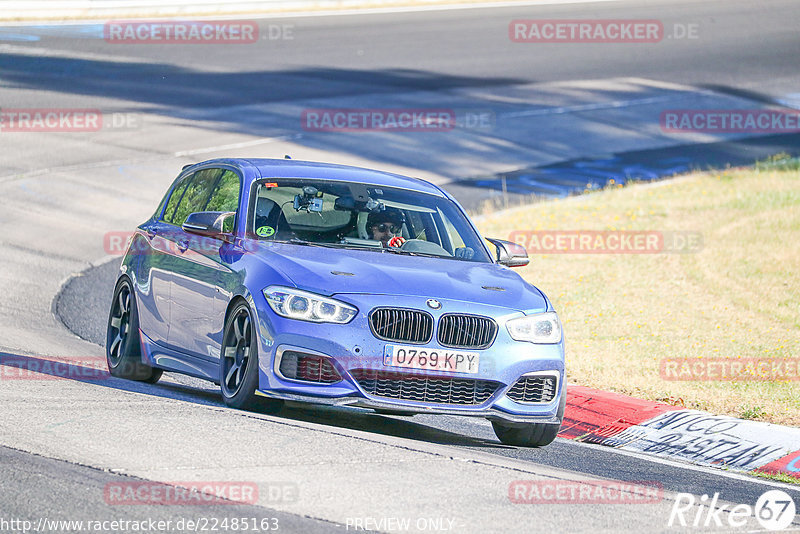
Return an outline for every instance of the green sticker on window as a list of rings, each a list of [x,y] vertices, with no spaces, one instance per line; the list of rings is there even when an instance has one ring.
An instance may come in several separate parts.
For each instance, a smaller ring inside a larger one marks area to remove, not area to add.
[[[261,237],[268,237],[272,236],[275,232],[274,228],[270,226],[261,226],[263,227],[259,227],[256,231],[256,234]]]

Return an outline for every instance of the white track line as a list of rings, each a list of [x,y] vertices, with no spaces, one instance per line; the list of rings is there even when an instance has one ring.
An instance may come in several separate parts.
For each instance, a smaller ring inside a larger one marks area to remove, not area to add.
[[[682,469],[695,471],[703,473],[771,487],[778,487],[800,493],[800,485],[784,483],[776,480],[759,478],[755,476],[747,474],[747,471],[731,471],[718,468],[709,467],[671,459],[645,453],[635,452],[597,444],[586,443],[562,438],[577,446],[591,448],[596,450],[619,454],[625,456],[633,457],[638,459]]]
[[[171,15],[142,15],[138,16],[108,14],[91,19],[80,19],[65,21],[55,21],[34,18],[23,21],[4,21],[0,18],[0,27],[11,27],[35,25],[40,26],[64,26],[102,23],[102,21],[121,17],[127,20],[145,19],[156,20],[166,20],[175,19],[186,20],[190,17],[194,20],[237,20],[246,17],[250,19],[273,19],[342,16],[350,16],[384,14],[496,8],[523,7],[619,2],[625,0],[524,0],[517,2],[511,1],[497,2],[451,3],[381,7],[367,7],[341,8],[334,5],[328,7],[319,5],[305,10],[289,11],[268,13],[263,11],[248,11],[244,10],[235,14],[220,14],[206,13],[195,16],[189,13],[183,13]],[[298,2],[286,2],[293,7]],[[279,4],[271,9],[281,9]],[[315,8],[321,11],[310,11]]]
[[[267,144],[279,141],[295,140],[301,138],[303,134],[295,134],[283,136],[258,139],[236,143],[196,149],[175,152],[173,155],[176,157],[181,157],[233,149],[243,148]]]

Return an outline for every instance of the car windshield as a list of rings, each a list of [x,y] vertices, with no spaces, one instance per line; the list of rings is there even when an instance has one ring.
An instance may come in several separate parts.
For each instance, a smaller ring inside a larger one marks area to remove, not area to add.
[[[292,243],[303,246],[316,246],[370,250],[376,252],[438,257],[475,262],[492,262],[479,237],[456,204],[446,198],[404,189],[357,183],[307,179],[282,179],[259,180],[252,196],[248,221],[248,235],[257,239]]]

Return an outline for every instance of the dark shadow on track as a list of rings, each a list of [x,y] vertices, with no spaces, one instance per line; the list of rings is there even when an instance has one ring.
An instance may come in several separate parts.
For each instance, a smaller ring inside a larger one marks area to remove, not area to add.
[[[171,114],[171,110],[192,108],[201,109],[291,101],[300,99],[325,98],[423,90],[445,90],[463,87],[481,87],[522,83],[523,79],[458,76],[408,69],[365,70],[327,67],[264,71],[219,72],[200,71],[157,62],[136,63],[43,56],[4,52],[0,54],[0,68],[5,84],[14,84],[22,88],[119,99],[154,105],[153,113]]]
[[[136,62],[60,57],[51,57],[13,52],[0,52],[0,70],[4,84],[33,92],[46,91],[68,96],[80,95],[91,97],[99,102],[116,102],[114,110],[98,110],[102,113],[127,111],[206,123],[209,129],[264,138],[303,134],[302,144],[308,148],[347,152],[353,150],[353,140],[340,132],[305,131],[301,119],[303,109],[310,105],[302,100],[350,97],[364,97],[351,107],[368,108],[375,95],[398,95],[387,99],[387,108],[452,108],[452,97],[446,91],[466,87],[504,86],[524,81],[513,77],[460,76],[420,70],[400,69],[364,70],[349,68],[322,67],[275,70],[242,70],[231,72],[198,70],[165,63],[158,56],[147,62]],[[414,167],[426,145],[428,136],[442,133],[373,131],[368,134],[378,143],[391,150],[363,154],[379,161]],[[452,168],[450,154],[428,151],[423,166],[447,177]],[[413,91],[441,92],[434,101],[420,103]],[[297,105],[263,107],[256,110],[251,106],[275,103],[289,104],[296,101]],[[461,141],[459,150],[477,150],[474,144]],[[485,157],[498,157],[491,150]]]
[[[107,371],[105,357],[95,356],[40,357],[0,352],[0,379],[5,380],[70,380],[154,397],[170,399],[207,406],[224,407],[219,390],[212,383],[173,374],[167,376],[191,383],[185,384],[161,381],[154,385],[112,377]],[[496,441],[476,438],[401,419],[378,415],[370,410],[342,407],[294,405],[283,407],[277,416],[288,421],[297,420],[350,429],[440,444],[475,447],[505,447]],[[231,409],[232,414],[247,413]]]
[[[105,357],[84,355],[56,356],[41,357],[0,352],[0,379],[5,381],[16,380],[70,380],[125,391],[213,406],[223,406],[217,389],[205,389],[182,384],[163,382],[154,385],[112,377],[107,370]]]
[[[375,95],[397,95],[385,100],[394,108],[458,108],[458,98],[448,91],[469,87],[492,87],[535,82],[517,77],[460,76],[428,71],[404,69],[363,70],[352,68],[323,67],[225,72],[199,70],[160,62],[158,57],[149,62],[136,62],[42,56],[0,51],[0,69],[4,83],[32,91],[47,91],[120,102],[139,112],[208,123],[220,131],[262,137],[303,135],[294,141],[305,148],[359,154],[382,163],[421,168],[456,180],[445,187],[470,209],[479,209],[486,200],[504,190],[507,194],[502,203],[516,204],[531,200],[531,196],[559,197],[605,186],[612,178],[617,185],[632,180],[654,180],[691,170],[743,164],[780,152],[800,154],[800,134],[786,134],[704,144],[694,144],[624,153],[602,161],[571,160],[538,167],[529,167],[489,177],[453,175],[452,152],[468,154],[487,160],[498,158],[508,148],[501,132],[487,132],[477,143],[473,136],[448,136],[445,150],[430,150],[432,132],[369,131],[370,143],[356,144],[351,133],[304,130],[301,117],[309,99],[364,97],[355,107],[367,107]],[[754,106],[775,103],[768,95],[723,85],[706,85],[702,88],[751,100]],[[637,91],[598,87],[591,92],[598,101],[636,98]],[[550,140],[545,150],[554,154],[574,154],[569,140]],[[517,108],[488,98],[475,102],[496,113]],[[256,109],[249,106],[271,103],[287,104]],[[423,99],[411,91],[430,91]],[[381,146],[381,150],[370,150],[370,145]]]
[[[648,182],[694,171],[707,171],[749,165],[779,153],[795,156],[800,155],[800,133],[763,136],[701,144],[689,144],[670,147],[616,153],[604,159],[579,158],[548,165],[526,168],[487,177],[459,180],[445,184],[446,190],[455,195],[466,208],[478,208],[488,189],[498,193],[505,190],[508,204],[513,205],[580,194],[587,190],[602,189],[611,183],[624,185],[629,182]]]
[[[476,425],[472,418],[441,416],[419,416],[421,422],[376,414],[366,409],[319,406],[288,405],[265,423],[277,418],[288,424],[299,421],[321,424],[331,429],[344,428],[379,435],[398,437],[416,441],[476,449],[538,465],[553,467],[604,478],[661,484],[667,491],[692,493],[696,495],[720,493],[720,498],[733,502],[755,502],[760,494],[772,487],[761,482],[717,476],[705,470],[696,470],[684,467],[680,464],[663,463],[637,455],[625,455],[598,445],[579,444],[560,438],[545,448],[524,448],[501,445],[492,435],[489,428]],[[129,392],[225,409],[216,387],[199,380],[188,379],[192,384],[177,384],[163,381],[153,385],[114,378],[98,370],[95,361],[104,357],[71,357],[69,367],[52,368],[53,359],[0,352],[0,380],[25,379],[44,380],[67,379]],[[230,415],[260,418],[262,414],[229,409]],[[185,380],[184,376],[168,374],[172,379]]]
[[[283,418],[303,421],[397,437],[432,443],[480,448],[504,448],[513,449],[514,447],[504,446],[497,440],[478,438],[429,426],[421,423],[414,422],[407,417],[397,418],[381,415],[365,409],[331,407],[327,406],[310,406],[286,406],[276,415]]]

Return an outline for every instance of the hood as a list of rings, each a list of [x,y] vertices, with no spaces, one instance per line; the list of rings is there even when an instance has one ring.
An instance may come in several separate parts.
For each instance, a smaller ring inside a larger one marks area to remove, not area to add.
[[[517,273],[496,264],[403,255],[366,250],[339,249],[265,242],[260,242],[254,255],[281,273],[298,288],[325,295],[362,294],[415,296],[478,303],[522,311],[545,311],[548,303],[538,289],[524,281]]]

